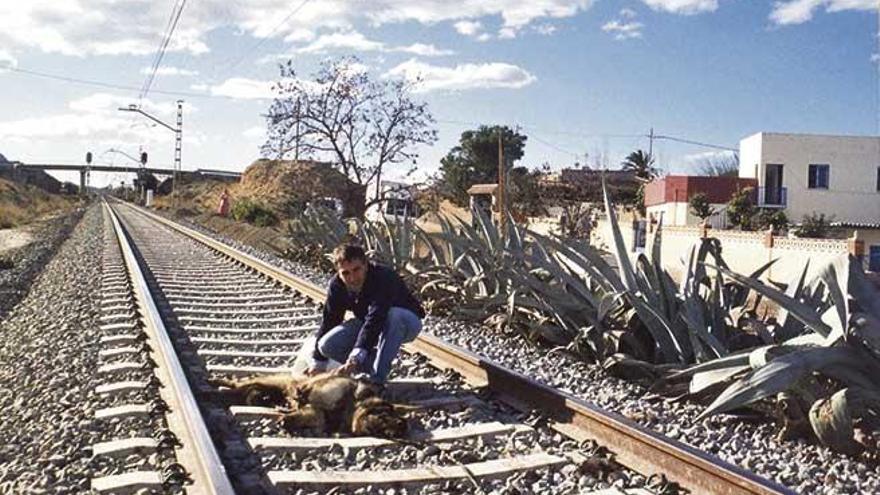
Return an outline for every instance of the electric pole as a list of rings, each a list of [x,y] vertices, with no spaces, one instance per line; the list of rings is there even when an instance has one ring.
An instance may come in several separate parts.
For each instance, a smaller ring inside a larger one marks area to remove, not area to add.
[[[503,158],[503,151],[502,136],[503,128],[499,126],[498,129],[498,188],[497,193],[499,222],[499,226],[502,236],[504,236],[506,231],[505,188],[505,174]]]
[[[119,111],[126,111],[140,113],[151,120],[175,133],[175,139],[174,160],[172,182],[172,205],[175,210],[177,207],[177,184],[180,170],[182,171],[181,165],[182,145],[183,111],[183,106],[184,100],[177,100],[177,111],[176,128],[170,125],[144,111],[137,104],[130,104],[127,108],[123,107],[118,108]]]
[[[172,183],[172,201],[174,210],[176,211],[178,207],[178,196],[177,192],[178,188],[178,180],[181,169],[182,147],[183,106],[183,100],[177,100],[177,116],[175,137],[174,165]]]
[[[653,149],[654,131],[653,127],[650,128],[649,141],[649,156],[653,158]]]

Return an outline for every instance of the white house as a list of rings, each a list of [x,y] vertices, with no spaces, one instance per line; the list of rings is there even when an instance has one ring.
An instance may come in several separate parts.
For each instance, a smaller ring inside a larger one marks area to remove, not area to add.
[[[375,188],[375,184],[370,184],[367,189],[367,203],[372,203],[365,212],[365,217],[370,220],[378,221],[384,218],[392,221],[397,219],[414,218],[419,216],[418,206],[415,201],[415,187],[406,183],[382,180],[380,183],[378,197]]]
[[[756,179],[758,187],[758,202],[760,206],[784,209],[791,222],[798,223],[806,216],[814,212],[832,216],[840,227],[855,229],[866,244],[871,270],[880,270],[880,136],[845,136],[759,132],[740,141],[740,177]]]
[[[880,137],[770,133],[760,132],[740,141],[740,177],[757,179],[758,186],[758,201],[761,206],[784,208],[790,221],[797,223],[806,215],[816,212],[832,215],[840,222],[872,224],[880,222]]]

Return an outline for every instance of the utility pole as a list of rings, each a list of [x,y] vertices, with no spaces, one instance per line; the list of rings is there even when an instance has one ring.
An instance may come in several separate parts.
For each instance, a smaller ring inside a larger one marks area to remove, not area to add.
[[[499,126],[498,131],[498,190],[497,192],[499,221],[499,225],[502,236],[506,236],[506,224],[505,189],[506,177],[504,164],[502,136],[503,128]]]
[[[174,160],[172,184],[172,200],[173,208],[177,209],[177,196],[176,191],[179,172],[181,171],[182,139],[183,115],[183,106],[184,100],[177,100],[177,113],[176,128],[170,125],[144,111],[136,104],[130,104],[127,108],[121,107],[117,109],[120,111],[126,111],[139,113],[153,121],[175,133],[175,141]]]
[[[653,149],[654,131],[653,127],[650,128],[649,141],[649,156],[653,157]]]
[[[178,196],[177,192],[178,186],[178,178],[181,170],[182,148],[183,105],[183,100],[177,100],[177,127],[175,133],[174,171],[172,181],[172,197],[173,207],[176,212],[178,206]]]

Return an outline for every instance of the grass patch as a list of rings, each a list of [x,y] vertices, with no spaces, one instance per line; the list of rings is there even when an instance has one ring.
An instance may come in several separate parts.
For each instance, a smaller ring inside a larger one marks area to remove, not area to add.
[[[278,218],[275,213],[260,203],[247,198],[236,200],[232,208],[232,215],[236,220],[247,222],[259,227],[269,227],[278,224]]]

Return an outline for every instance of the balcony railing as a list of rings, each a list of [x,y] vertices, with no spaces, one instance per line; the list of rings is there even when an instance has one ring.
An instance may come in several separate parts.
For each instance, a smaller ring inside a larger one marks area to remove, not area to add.
[[[780,208],[785,208],[787,205],[787,187],[759,187],[757,202],[759,207]]]

